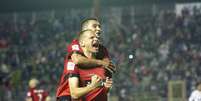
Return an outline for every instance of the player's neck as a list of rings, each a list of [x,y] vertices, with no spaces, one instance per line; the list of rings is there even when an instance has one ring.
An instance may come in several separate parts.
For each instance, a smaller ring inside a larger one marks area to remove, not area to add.
[[[89,51],[84,48],[83,51],[84,55],[88,58],[94,58],[96,56],[91,52]]]

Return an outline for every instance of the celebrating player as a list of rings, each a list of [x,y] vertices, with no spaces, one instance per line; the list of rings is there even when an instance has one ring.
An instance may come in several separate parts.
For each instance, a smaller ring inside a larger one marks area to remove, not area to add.
[[[101,54],[99,55],[103,56],[103,59],[102,60],[98,59],[90,59],[83,56],[82,57],[83,52],[81,48],[80,47],[79,43],[77,39],[74,39],[71,44],[67,46],[68,55],[68,59],[72,59],[74,63],[75,63],[81,66],[80,68],[84,67],[86,70],[86,68],[90,68],[96,66],[102,66],[111,72],[114,72],[115,71],[115,67],[112,63],[109,58],[109,55],[107,49],[102,45],[100,45]],[[81,28],[82,32],[84,30],[89,30],[87,29],[94,31],[95,31],[97,37],[100,38],[101,31],[101,27],[99,21],[97,19],[93,18],[89,18],[85,20],[81,23]]]
[[[81,99],[84,101],[107,101],[107,97],[108,87],[109,89],[112,85],[112,79],[107,78],[108,75],[106,74],[105,73],[106,70],[100,66],[89,69],[83,69],[77,68],[80,66],[75,65],[73,62],[69,61],[67,67],[66,67],[69,74],[68,80],[69,80],[70,93],[72,98],[75,99]],[[101,60],[101,57],[97,57],[99,53],[99,42],[97,36],[96,36],[94,31],[88,30],[84,30],[86,31],[82,31],[79,36],[79,41],[81,48],[83,51],[83,55],[87,57],[88,58],[100,58]],[[105,79],[105,84],[103,84],[103,82]],[[98,81],[98,86],[97,84]]]
[[[69,59],[70,59],[77,65],[79,65],[79,68],[88,69],[99,66],[101,66],[105,68],[109,71],[112,72],[115,70],[115,66],[111,63],[109,58],[108,53],[105,47],[101,45],[99,47],[100,50],[98,55],[100,55],[97,57],[102,57],[101,59],[87,58],[84,55],[83,57],[83,52],[81,48],[80,47],[79,43],[77,39],[74,39],[71,44],[67,47],[68,51],[68,54],[66,58],[65,57],[64,66],[64,70],[60,80],[59,87],[58,85],[56,96],[58,101],[68,100],[70,101],[70,96],[68,82],[67,77],[68,79],[68,75],[66,67]],[[100,33],[101,29],[100,24],[97,19],[91,18],[84,20],[81,25],[81,30],[85,30],[89,29],[95,32],[96,33],[96,37],[100,38]]]

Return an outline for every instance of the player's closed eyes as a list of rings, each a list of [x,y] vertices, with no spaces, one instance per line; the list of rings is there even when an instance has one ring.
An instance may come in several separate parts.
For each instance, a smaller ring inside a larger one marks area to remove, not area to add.
[[[94,24],[93,26],[94,28],[99,27],[100,29],[101,26],[97,24]]]
[[[90,39],[94,39],[96,37],[93,36],[91,37],[90,38]]]

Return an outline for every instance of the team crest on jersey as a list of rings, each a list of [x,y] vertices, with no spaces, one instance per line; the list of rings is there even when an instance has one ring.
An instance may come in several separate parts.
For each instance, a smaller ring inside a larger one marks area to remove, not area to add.
[[[77,45],[72,45],[72,50],[77,50],[78,51],[79,50],[79,46]]]
[[[67,65],[67,70],[74,70],[75,66],[76,65],[72,62],[68,62]]]

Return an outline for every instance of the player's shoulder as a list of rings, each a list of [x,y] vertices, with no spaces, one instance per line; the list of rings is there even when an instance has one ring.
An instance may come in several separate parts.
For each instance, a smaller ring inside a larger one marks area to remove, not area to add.
[[[74,43],[79,43],[78,39],[73,39],[71,43],[73,44]]]
[[[77,51],[82,50],[80,48],[79,41],[77,39],[73,39],[71,43],[67,45],[67,51],[69,52],[73,51]]]
[[[77,66],[72,60],[68,60],[67,62],[66,60],[66,70],[68,71],[72,71],[77,70]]]
[[[67,47],[71,47],[73,45],[79,44],[79,41],[77,39],[73,39],[67,46]]]
[[[104,45],[100,44],[99,47],[99,51],[102,52],[107,51],[107,49]]]
[[[107,48],[102,44],[100,44],[99,47],[102,48]]]

